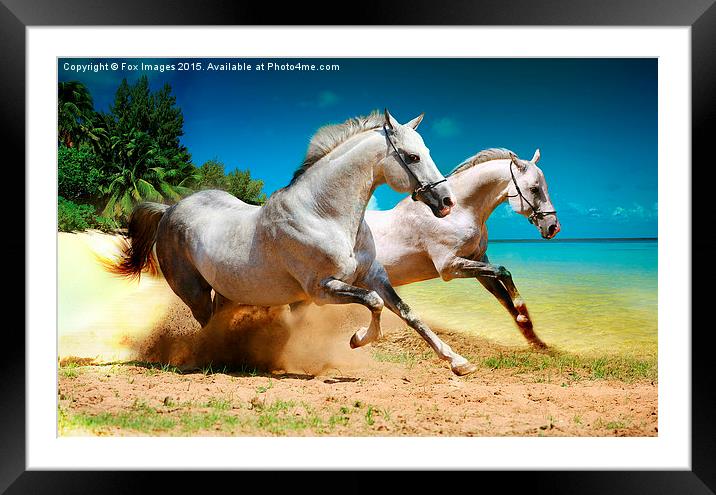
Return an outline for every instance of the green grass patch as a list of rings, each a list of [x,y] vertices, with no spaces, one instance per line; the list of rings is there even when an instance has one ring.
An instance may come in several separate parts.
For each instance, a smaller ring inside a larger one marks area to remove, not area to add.
[[[173,435],[190,434],[199,431],[218,429],[225,431],[231,431],[242,423],[242,418],[226,413],[221,409],[213,409],[208,412],[184,412],[177,416],[167,414],[149,406],[143,401],[136,401],[129,410],[116,413],[105,412],[97,414],[80,413],[74,414],[60,409],[58,416],[58,426],[60,433],[75,430],[87,431],[94,434],[102,433],[114,429],[127,430],[147,434],[169,433]]]
[[[131,410],[115,413],[106,412],[93,415],[85,413],[72,414],[61,410],[58,419],[60,435],[65,431],[78,429],[86,430],[94,434],[115,428],[149,434],[172,430],[176,425],[176,421],[170,417],[157,413],[157,411],[146,408],[132,408]]]
[[[288,400],[276,400],[269,403],[253,400],[251,408],[234,409],[229,401],[222,399],[212,399],[204,403],[179,403],[180,411],[168,412],[165,403],[152,407],[142,400],[137,400],[126,410],[119,412],[106,412],[97,414],[75,413],[67,409],[58,408],[58,427],[60,435],[78,431],[87,434],[114,434],[116,430],[150,435],[165,434],[177,436],[186,436],[203,432],[218,430],[227,434],[258,434],[289,435],[307,431],[315,435],[329,434],[337,427],[347,426],[351,421],[352,415],[358,413],[358,418],[363,417],[363,427],[374,427],[378,415],[390,421],[390,411],[368,405],[363,409],[343,405],[332,412],[316,412],[309,404]]]
[[[59,368],[59,375],[64,377],[73,379],[78,377],[80,372],[78,368],[81,367],[74,363],[70,363],[65,366]]]
[[[243,423],[242,419],[238,416],[227,414],[217,410],[214,410],[207,413],[183,413],[180,417],[179,422],[182,433],[193,433],[199,431],[206,430],[219,429],[223,431],[231,431],[235,428]]]
[[[616,430],[628,428],[631,426],[631,420],[628,418],[621,418],[617,420],[606,421],[599,417],[595,422],[593,426],[596,429],[601,429]]]
[[[282,434],[310,429],[320,433],[324,432],[328,428],[336,425],[336,422],[326,421],[314,412],[310,407],[305,404],[298,405],[293,401],[276,400],[268,405],[257,408],[258,410],[258,415],[255,419],[255,426],[260,429],[276,434]]]
[[[224,399],[211,397],[203,406],[221,411],[229,410],[232,409],[232,405],[231,401]]]
[[[347,425],[350,419],[347,415],[340,414],[337,414],[333,415],[329,418],[328,423],[330,427],[335,427],[336,425],[345,426]]]
[[[519,372],[547,372],[554,370],[561,374],[566,374],[571,382],[575,382],[585,378],[598,380],[603,379],[612,379],[624,381],[642,380],[656,380],[658,375],[656,358],[643,358],[627,356],[581,356],[564,353],[546,354],[530,352],[510,352],[476,359],[472,361],[485,368],[494,369],[513,369]],[[566,387],[570,382],[565,382]]]
[[[256,393],[261,394],[265,393],[272,388],[273,388],[273,382],[270,377],[266,386],[260,386],[256,388]]]
[[[374,416],[376,411],[375,410],[372,406],[369,406],[366,411],[365,416],[365,421],[368,426],[371,426],[375,424],[375,420]]]
[[[60,376],[64,376],[66,378],[76,378],[81,375],[80,374],[75,368],[66,368],[60,370]]]

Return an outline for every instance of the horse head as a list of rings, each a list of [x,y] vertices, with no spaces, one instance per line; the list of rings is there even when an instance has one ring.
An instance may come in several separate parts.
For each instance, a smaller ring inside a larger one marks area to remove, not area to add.
[[[400,124],[386,109],[384,113],[385,121],[383,128],[385,135],[388,153],[381,163],[384,177],[390,187],[399,192],[411,192],[413,200],[418,200],[427,205],[435,216],[441,218],[449,214],[456,203],[446,179],[437,168],[421,136],[417,133],[416,129],[422,120],[424,113],[405,124]]]
[[[546,239],[553,239],[561,229],[556,211],[550,199],[544,174],[540,168],[536,165],[540,158],[540,152],[538,148],[530,161],[520,159],[512,153],[510,166],[511,182],[508,188],[508,196],[510,204],[514,211],[523,215],[539,230],[542,237]]]

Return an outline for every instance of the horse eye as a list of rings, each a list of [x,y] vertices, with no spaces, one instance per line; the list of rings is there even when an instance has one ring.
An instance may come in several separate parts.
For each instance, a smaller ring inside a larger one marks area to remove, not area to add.
[[[537,194],[539,193],[539,187],[535,186],[534,186],[530,188],[531,192],[536,195]]]
[[[420,157],[418,155],[414,154],[409,154],[407,155],[408,161],[408,163],[413,163],[419,161]]]

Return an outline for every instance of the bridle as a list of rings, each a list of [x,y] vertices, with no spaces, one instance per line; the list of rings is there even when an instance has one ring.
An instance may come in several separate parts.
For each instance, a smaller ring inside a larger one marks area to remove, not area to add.
[[[531,208],[532,212],[527,218],[531,224],[535,225],[535,219],[541,219],[550,214],[556,214],[556,210],[554,211],[541,211],[530,203],[522,193],[518,185],[512,168],[515,161],[515,156],[511,154],[510,171],[511,177],[517,192],[517,195],[507,195],[507,197],[519,197]]]
[[[423,184],[405,161],[390,137],[389,130],[384,123],[383,128],[388,141],[398,157],[403,166],[415,180],[418,186],[411,194],[412,201],[417,201],[417,195],[433,188],[442,183],[447,181],[447,177],[433,183]]]

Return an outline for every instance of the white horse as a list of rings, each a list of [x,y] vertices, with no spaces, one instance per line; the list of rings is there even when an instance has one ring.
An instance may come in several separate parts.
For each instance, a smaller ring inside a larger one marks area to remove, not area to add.
[[[456,197],[457,204],[448,218],[438,220],[430,217],[424,209],[405,199],[389,211],[367,211],[366,220],[374,236],[378,261],[383,265],[393,286],[397,286],[439,277],[446,281],[456,278],[476,278],[510,313],[524,336],[533,347],[542,348],[547,347],[536,335],[525,304],[514,284],[510,272],[504,267],[490,264],[486,254],[488,239],[486,221],[498,205],[508,200],[514,211],[527,217],[545,239],[552,239],[560,230],[560,224],[548,193],[544,174],[537,165],[541,155],[538,149],[530,161],[522,160],[509,150],[488,148],[462,163],[447,176],[449,185]]]
[[[365,208],[375,188],[384,182],[398,192],[412,192],[412,197],[430,207],[420,206],[436,217],[444,217],[452,211],[454,200],[449,187],[435,165],[421,137],[415,130],[422,119],[422,115],[402,126],[386,110],[384,114],[374,113],[367,117],[351,119],[343,124],[324,127],[312,138],[304,163],[296,172],[290,185],[273,193],[263,207],[252,207],[223,191],[204,191],[196,193],[171,206],[148,203],[139,205],[132,214],[128,230],[129,243],[114,271],[129,276],[138,275],[146,265],[152,266],[152,247],[155,243],[159,266],[170,287],[188,305],[196,319],[204,326],[227,301],[245,305],[272,306],[310,302],[321,304],[362,304],[372,313],[370,326],[355,333],[350,342],[352,347],[365,345],[381,336],[380,317],[384,304],[421,335],[442,359],[449,361],[452,371],[459,375],[474,371],[475,367],[438,338],[395,293],[382,266],[376,260],[373,239],[364,219]]]

